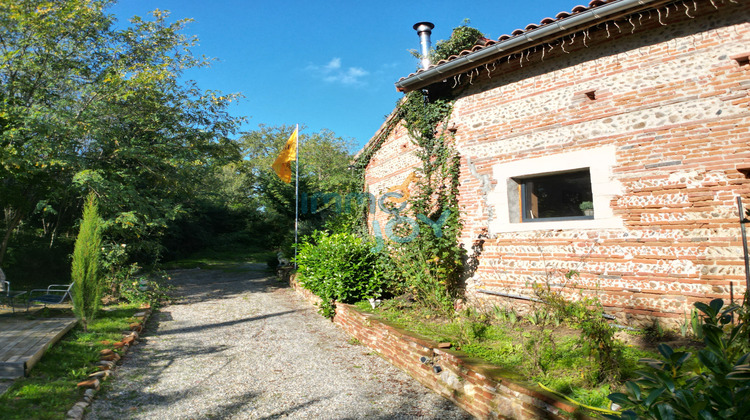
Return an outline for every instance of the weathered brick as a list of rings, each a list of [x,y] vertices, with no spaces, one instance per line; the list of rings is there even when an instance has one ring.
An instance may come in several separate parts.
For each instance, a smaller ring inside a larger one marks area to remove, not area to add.
[[[712,289],[712,281],[736,279],[735,297],[744,294],[742,255],[735,197],[740,196],[750,205],[750,145],[747,140],[750,118],[747,77],[750,67],[728,58],[746,53],[750,38],[746,20],[738,17],[750,15],[750,3],[722,2],[716,10],[708,0],[697,0],[692,19],[679,12],[657,18],[656,13],[642,17],[633,29],[625,20],[626,31],[592,29],[584,46],[580,37],[566,47],[568,55],[555,48],[541,60],[541,50],[530,54],[529,61],[502,60],[482,70],[482,77],[459,88],[450,124],[456,128],[455,140],[461,159],[459,198],[464,223],[461,240],[467,250],[484,234],[477,267],[467,281],[467,301],[471,304],[481,301],[499,303],[502,299],[476,291],[480,289],[530,296],[529,282],[551,280],[544,272],[574,269],[581,273],[581,291],[598,290],[607,310],[637,318],[659,316],[674,319],[691,310],[693,302],[718,297],[729,300],[729,288]],[[619,192],[604,203],[620,226],[609,228],[592,227],[493,230],[501,207],[509,205],[492,193],[508,179],[496,179],[495,170],[502,164],[577,151],[595,150],[604,147],[614,148],[615,158],[608,181],[619,186]],[[404,127],[393,130],[366,169],[366,185],[376,196],[403,182],[419,163]],[[382,229],[389,217],[379,210],[369,221],[378,220]],[[597,93],[594,101],[585,96],[588,91]],[[659,281],[644,286],[651,278]]]

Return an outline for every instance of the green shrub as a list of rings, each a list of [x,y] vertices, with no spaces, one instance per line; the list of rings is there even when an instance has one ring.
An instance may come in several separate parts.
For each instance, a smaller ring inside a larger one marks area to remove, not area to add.
[[[98,213],[98,205],[95,197],[92,192],[88,197],[84,206],[82,222],[75,244],[72,261],[71,279],[75,282],[72,295],[73,301],[73,311],[81,323],[84,331],[87,331],[88,324],[93,321],[96,311],[100,308],[102,294],[101,267],[102,221]]]
[[[557,325],[562,321],[569,321],[581,330],[581,343],[597,361],[598,371],[598,381],[603,381],[607,379],[617,379],[621,355],[614,338],[615,330],[604,317],[603,308],[597,297],[588,297],[581,295],[578,300],[571,300],[565,297],[562,293],[551,288],[551,283],[548,281],[544,283],[534,283],[533,288],[535,295],[544,306],[541,311],[547,318],[551,318]],[[579,276],[577,271],[572,270],[563,274],[563,284],[567,285],[572,279]]]
[[[322,298],[320,313],[331,318],[334,314],[334,305],[336,301],[344,303],[353,303],[364,299],[380,297],[383,292],[384,280],[378,268],[378,255],[371,251],[375,244],[363,240],[355,235],[344,233],[329,234],[324,232],[316,231],[300,244],[297,257],[298,273],[300,284]]]
[[[454,302],[457,292],[452,283],[450,273],[445,269],[452,264],[444,264],[437,255],[426,249],[430,244],[425,241],[416,240],[399,245],[400,247],[389,250],[388,259],[385,269],[385,275],[401,288],[400,292],[409,293],[414,300],[421,306],[441,315],[450,317],[453,312]],[[438,255],[449,255],[445,252]]]
[[[743,419],[750,418],[750,353],[745,353],[747,346],[746,334],[747,326],[742,316],[738,325],[731,325],[734,312],[740,308],[733,305],[726,307],[721,299],[715,299],[707,305],[698,301],[694,306],[704,314],[701,327],[705,348],[698,352],[697,362],[691,371],[688,362],[693,354],[682,351],[675,351],[667,344],[660,344],[658,348],[663,360],[651,359],[640,359],[648,366],[647,370],[637,371],[641,375],[636,381],[627,383],[627,393],[613,393],[608,398],[628,409],[622,413],[622,418],[670,419],[675,418],[704,419],[720,418]]]

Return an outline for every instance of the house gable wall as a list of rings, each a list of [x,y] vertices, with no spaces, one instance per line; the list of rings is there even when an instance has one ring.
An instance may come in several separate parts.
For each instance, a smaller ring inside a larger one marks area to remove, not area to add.
[[[626,323],[660,317],[682,320],[696,300],[742,298],[745,277],[736,202],[739,195],[750,205],[750,182],[744,170],[750,168],[750,66],[734,58],[750,51],[750,3],[718,3],[715,10],[708,1],[698,1],[689,14],[672,6],[670,13],[645,13],[637,21],[588,32],[585,46],[582,37],[565,39],[568,44],[536,49],[489,66],[476,73],[443,82],[453,84],[457,99],[451,119],[457,148],[462,157],[460,200],[464,225],[462,240],[477,268],[467,274],[467,299],[474,305],[509,303],[516,306],[519,301],[497,297],[496,293],[531,296],[533,283],[547,283],[573,297],[583,294],[597,294],[609,313]],[[550,172],[586,164],[593,170],[595,220],[569,222],[517,223],[509,215],[517,209],[510,180],[518,176]],[[417,162],[401,144],[408,139],[402,129],[385,143],[368,169],[367,185],[373,186],[396,185]],[[562,287],[564,271],[578,271],[581,277]]]

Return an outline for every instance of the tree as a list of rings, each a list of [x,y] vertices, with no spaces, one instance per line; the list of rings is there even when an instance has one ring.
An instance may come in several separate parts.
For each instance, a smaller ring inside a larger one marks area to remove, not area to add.
[[[102,290],[102,284],[100,266],[100,259],[102,243],[102,222],[99,216],[97,200],[93,193],[90,193],[84,206],[82,219],[73,254],[72,263],[71,277],[74,284],[72,296],[73,300],[73,311],[85,330],[94,319],[95,315],[101,304]]]
[[[158,238],[182,210],[181,204],[191,193],[191,188],[213,170],[236,157],[236,149],[228,138],[240,121],[228,115],[225,108],[236,96],[201,90],[191,82],[182,82],[180,78],[185,69],[209,65],[206,59],[194,57],[189,50],[197,40],[181,34],[189,20],[167,23],[168,12],[156,10],[150,22],[134,16],[128,29],[113,29],[112,18],[104,12],[112,0],[5,0],[0,7],[0,180],[0,204],[6,217],[0,222],[0,263],[12,236],[36,212],[52,215],[70,214],[76,203],[76,197],[86,191],[95,191],[103,200],[101,209],[108,240],[139,245],[127,248],[143,256],[153,255],[158,249]],[[67,219],[46,217],[44,233],[51,235]]]
[[[3,238],[0,247],[0,262],[2,262],[11,234],[36,207],[37,202],[52,195],[71,177],[75,159],[76,140],[83,123],[79,117],[81,106],[77,100],[82,87],[86,86],[100,64],[102,42],[98,34],[109,26],[110,20],[100,12],[105,2],[92,2],[81,0],[52,3],[39,1],[8,0],[0,8],[0,180],[0,195],[5,216]]]
[[[261,217],[257,229],[273,236],[275,246],[291,243],[295,212],[295,183],[287,184],[280,180],[271,169],[271,165],[294,129],[293,125],[272,127],[261,125],[257,130],[244,134],[239,140],[242,157],[242,170],[251,186]],[[309,233],[316,228],[321,227],[326,217],[338,210],[333,202],[327,206],[321,200],[315,213],[309,206],[313,194],[335,193],[343,197],[356,188],[357,183],[354,172],[349,168],[352,162],[351,142],[335,135],[332,131],[324,129],[316,133],[299,135],[299,185],[300,197],[309,199],[307,204],[301,204],[301,231]]]

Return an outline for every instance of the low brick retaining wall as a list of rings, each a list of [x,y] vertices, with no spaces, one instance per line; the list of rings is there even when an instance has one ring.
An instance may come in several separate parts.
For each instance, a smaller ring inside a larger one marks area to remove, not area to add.
[[[552,419],[575,418],[587,418],[572,405],[545,391],[532,389],[513,373],[488,364],[478,359],[470,358],[457,351],[439,348],[437,343],[406,331],[374,315],[363,312],[351,305],[338,303],[336,309],[336,314],[333,321],[361,343],[376,351],[389,362],[405,371],[419,382],[452,401],[471,414],[479,418]],[[321,299],[297,284],[294,274],[289,279],[292,286],[311,303],[317,304]]]

